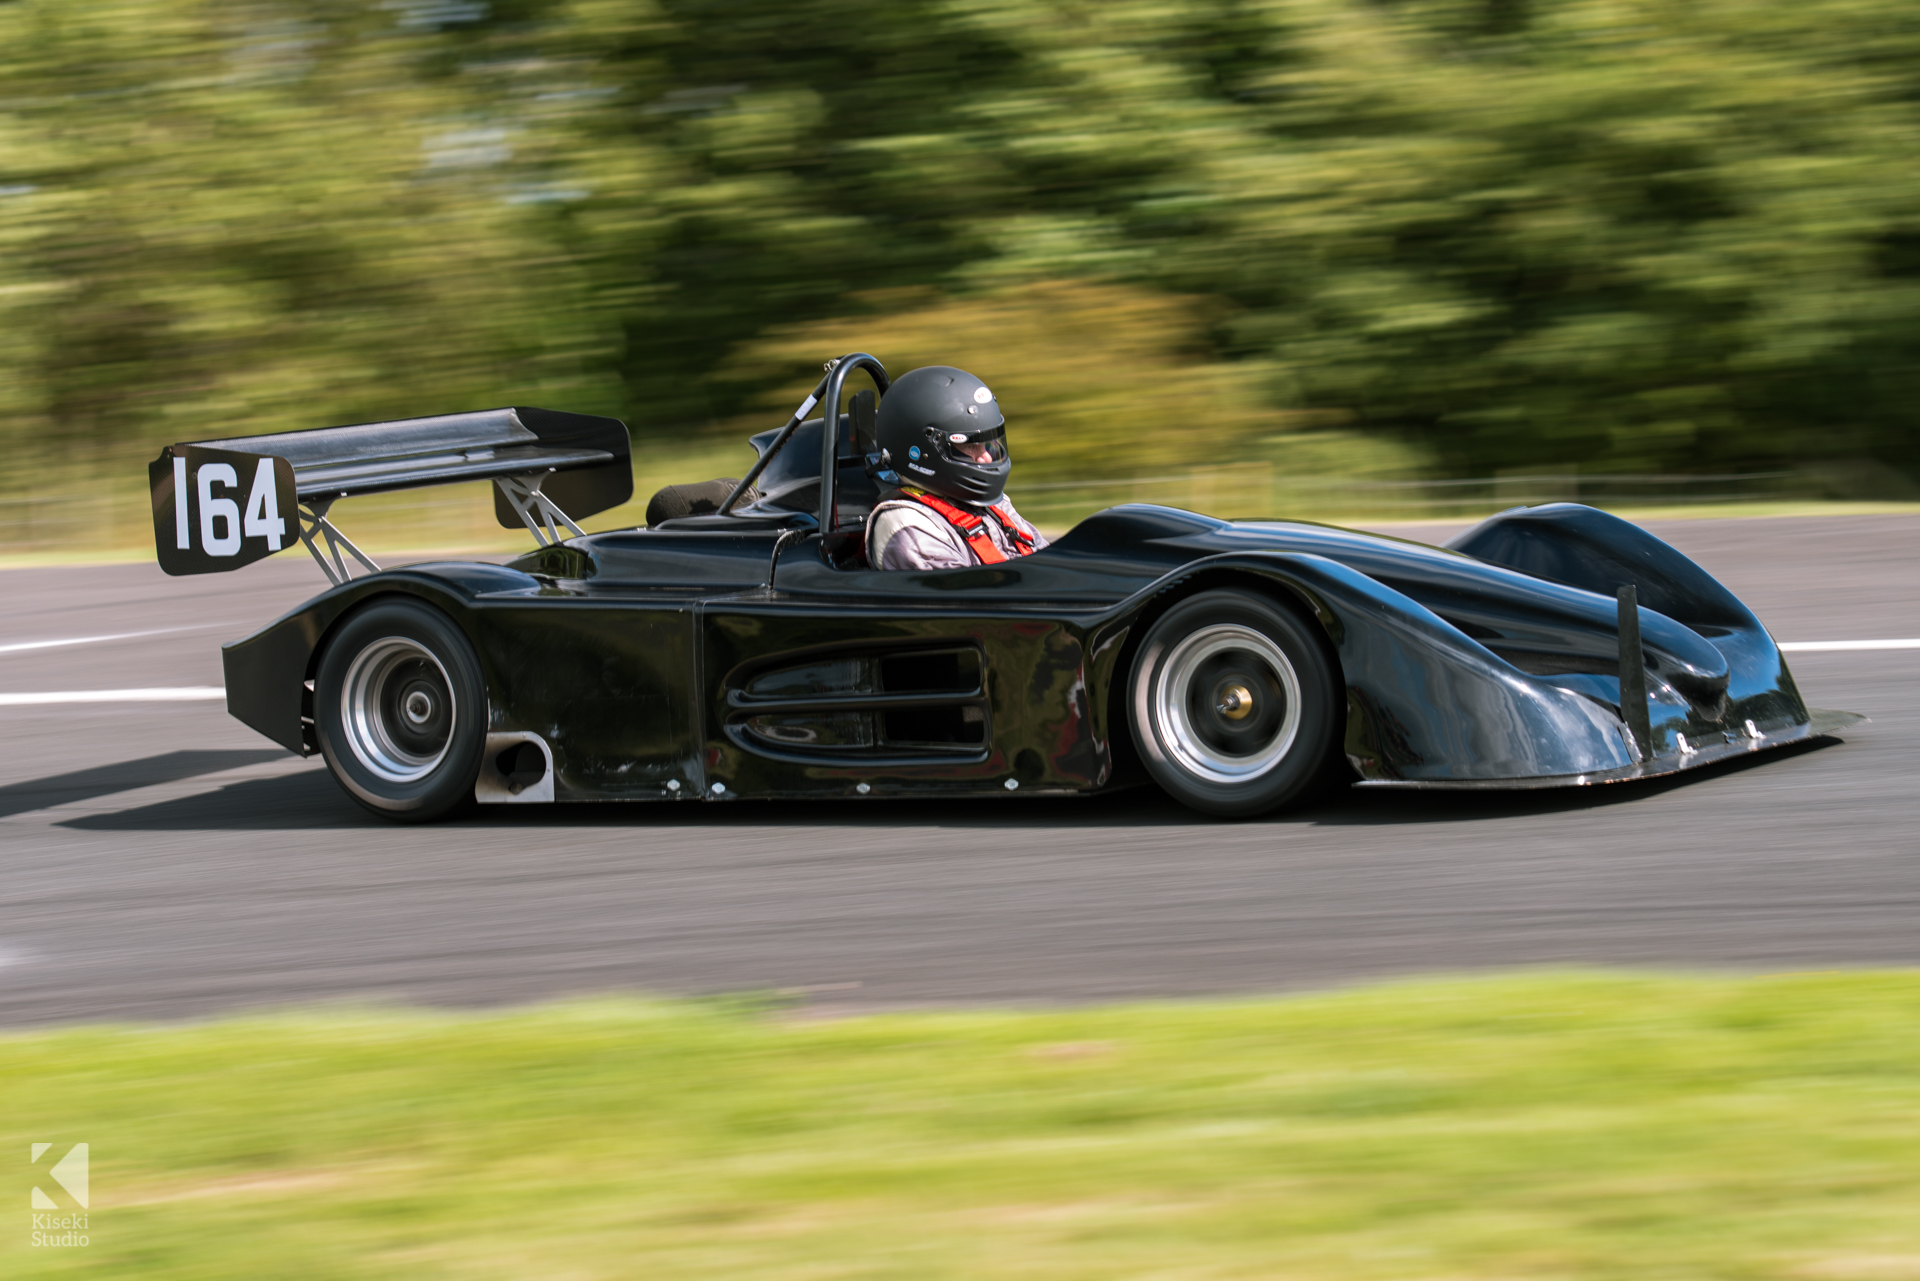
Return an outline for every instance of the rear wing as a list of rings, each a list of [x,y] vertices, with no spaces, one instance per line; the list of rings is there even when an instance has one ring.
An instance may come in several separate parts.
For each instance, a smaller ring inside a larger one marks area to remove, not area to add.
[[[178,575],[236,570],[300,540],[335,584],[350,576],[343,551],[372,573],[379,567],[329,523],[330,504],[345,497],[474,480],[493,480],[496,518],[505,529],[524,524],[542,546],[585,532],[574,522],[629,501],[633,491],[629,433],[618,419],[531,408],[504,409],[172,445],[149,467],[158,559],[166,573]]]

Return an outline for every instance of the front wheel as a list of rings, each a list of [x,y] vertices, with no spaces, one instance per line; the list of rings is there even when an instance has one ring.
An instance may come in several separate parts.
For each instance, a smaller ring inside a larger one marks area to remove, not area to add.
[[[1163,789],[1192,808],[1220,816],[1241,817],[1261,814],[1306,796],[1327,778],[1338,731],[1338,687],[1322,639],[1305,620],[1268,599],[1241,590],[1203,592],[1174,606],[1148,630],[1131,677],[1130,719],[1136,744],[1149,773]]]
[[[377,602],[350,616],[328,644],[317,670],[314,689],[315,727],[320,748],[333,776],[355,801],[380,816],[405,823],[432,820],[471,803],[484,746],[486,708],[484,684],[470,644],[448,617],[425,603],[404,599]]]

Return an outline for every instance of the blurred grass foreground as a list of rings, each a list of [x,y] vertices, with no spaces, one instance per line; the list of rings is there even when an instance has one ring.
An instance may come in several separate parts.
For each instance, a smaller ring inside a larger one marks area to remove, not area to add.
[[[77,1028],[0,1037],[7,1143],[90,1144],[92,1194],[86,1248],[31,1249],[24,1229],[0,1234],[0,1271],[22,1277],[907,1278],[1315,1277],[1750,1278],[1754,1281],[1892,1281],[1920,1272],[1920,976],[1900,971],[1700,980],[1568,972],[1411,983],[1289,999],[1017,1013],[918,1013],[822,1020],[712,1003],[579,1002],[508,1014],[324,1011],[165,1028]]]
[[[1900,0],[1108,0],[172,0],[9,0],[0,19],[0,552],[144,546],[143,465],[167,442],[522,404],[617,414],[635,428],[641,488],[740,470],[746,432],[781,420],[828,355],[864,348],[897,369],[939,360],[981,373],[1011,409],[1017,498],[1055,529],[1109,502],[1142,497],[1234,515],[1459,516],[1545,496],[1627,505],[1920,499],[1920,19]],[[400,543],[494,538],[479,498],[431,495],[367,510]]]

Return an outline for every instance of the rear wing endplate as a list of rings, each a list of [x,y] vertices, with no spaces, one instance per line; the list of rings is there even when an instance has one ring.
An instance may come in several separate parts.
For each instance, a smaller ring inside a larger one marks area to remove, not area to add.
[[[227,571],[256,561],[300,540],[335,584],[350,577],[348,555],[370,573],[379,568],[329,522],[328,510],[340,498],[450,483],[493,480],[496,518],[505,529],[525,525],[543,547],[584,532],[576,521],[627,502],[633,493],[629,432],[618,419],[531,408],[504,409],[172,445],[149,468],[158,559],[166,573],[177,575]]]

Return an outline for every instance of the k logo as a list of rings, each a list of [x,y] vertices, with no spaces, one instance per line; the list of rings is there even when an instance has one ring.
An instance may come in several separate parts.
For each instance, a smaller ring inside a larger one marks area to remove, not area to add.
[[[89,1209],[89,1144],[79,1142],[45,1171],[51,1182],[72,1197],[81,1209]],[[65,1208],[36,1183],[32,1190],[32,1206],[33,1210],[52,1211]],[[32,1143],[31,1148],[31,1163],[37,1167],[53,1145],[49,1143]]]

